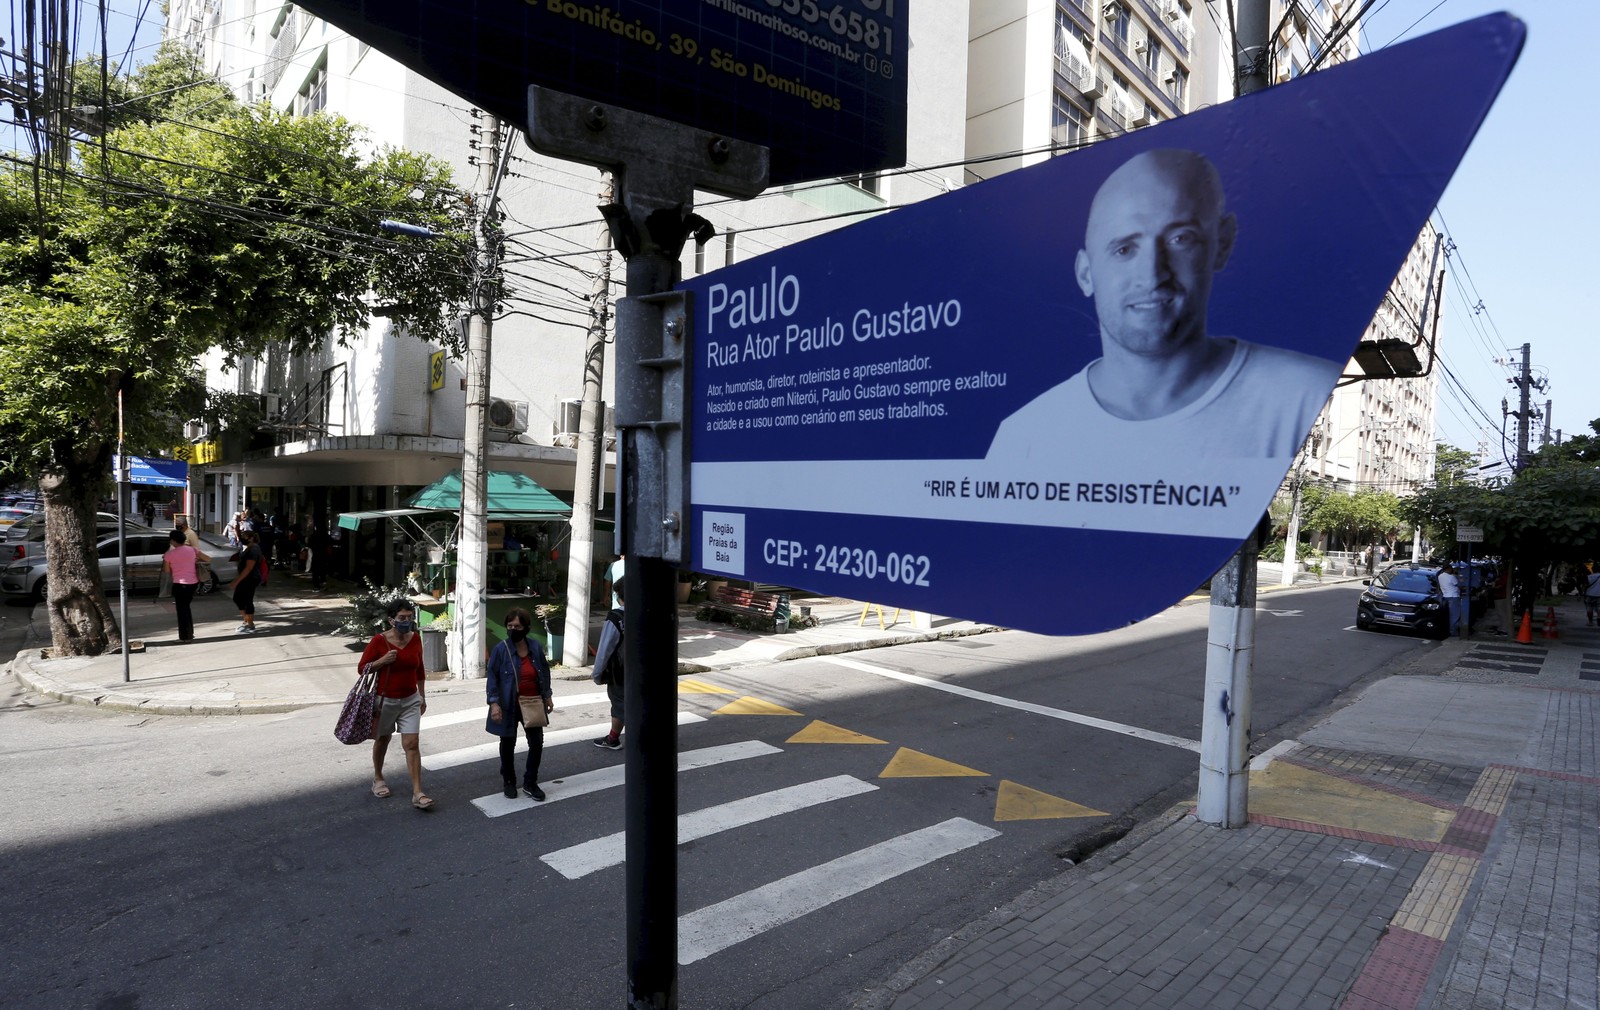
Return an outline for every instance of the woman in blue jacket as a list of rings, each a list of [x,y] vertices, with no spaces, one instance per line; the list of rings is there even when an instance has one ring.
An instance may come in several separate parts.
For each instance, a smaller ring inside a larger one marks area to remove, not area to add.
[[[514,758],[517,726],[523,726],[528,738],[528,754],[522,787],[534,801],[543,801],[547,797],[538,784],[538,773],[542,757],[544,726],[554,708],[549,667],[541,644],[527,637],[533,621],[529,611],[514,607],[506,615],[505,626],[508,637],[491,651],[487,664],[487,698],[489,706],[486,731],[499,736],[500,771],[506,798],[516,798],[517,792]],[[526,725],[530,718],[536,719],[537,725]]]

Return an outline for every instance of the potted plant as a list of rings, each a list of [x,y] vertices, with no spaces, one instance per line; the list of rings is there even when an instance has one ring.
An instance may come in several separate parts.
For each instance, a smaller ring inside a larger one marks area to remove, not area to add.
[[[561,654],[563,643],[563,635],[552,630],[552,623],[559,629],[564,629],[565,603],[553,601],[536,605],[533,609],[535,616],[541,621],[545,631],[548,656],[553,663]]]

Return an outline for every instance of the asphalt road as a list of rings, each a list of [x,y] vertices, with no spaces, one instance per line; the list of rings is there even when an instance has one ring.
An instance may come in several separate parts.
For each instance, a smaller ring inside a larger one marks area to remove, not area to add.
[[[369,749],[335,743],[330,709],[244,718],[146,717],[21,699],[12,682],[0,696],[0,766],[11,810],[1,825],[4,1004],[17,1007],[380,1006],[569,1008],[624,1005],[624,872],[604,839],[623,828],[622,789],[612,780],[623,756],[587,744],[606,712],[592,685],[562,683],[552,734],[542,773],[551,802],[505,806],[483,721],[481,699],[469,688],[435,700],[422,736],[435,812],[412,811],[401,788],[384,801],[368,794]],[[1060,857],[1119,819],[1149,813],[1194,789],[1207,607],[1186,606],[1113,634],[1071,640],[1009,633],[720,672],[684,686],[679,751],[703,764],[680,774],[679,808],[693,836],[679,848],[680,1000],[684,1007],[844,1007],[942,938],[1061,869]],[[1254,724],[1258,751],[1354,684],[1432,643],[1351,630],[1355,586],[1276,593],[1263,599],[1256,658]],[[392,754],[389,780],[405,781]]]

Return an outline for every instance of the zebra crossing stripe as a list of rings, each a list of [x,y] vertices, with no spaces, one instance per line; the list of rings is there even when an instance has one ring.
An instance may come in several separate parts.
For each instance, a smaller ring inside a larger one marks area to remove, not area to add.
[[[788,813],[840,799],[877,790],[876,786],[847,775],[840,775],[750,796],[678,816],[677,839],[679,845],[684,843]],[[624,862],[626,832],[619,832],[542,855],[540,859],[569,879],[575,879]]]
[[[547,800],[540,804],[527,797],[507,798],[498,793],[473,799],[471,803],[487,816],[496,817],[603,790],[622,786],[625,781],[625,767],[619,764],[540,783],[547,793]],[[760,741],[751,740],[684,752],[678,756],[677,769],[680,773],[700,768],[773,754],[782,753],[781,749]]]
[[[421,722],[421,730],[426,730],[464,723],[485,721],[487,713],[486,707],[480,706],[457,711],[423,716]],[[562,696],[556,698],[558,709],[582,707],[588,705],[608,702],[608,695],[604,692],[592,692],[583,694]]]
[[[424,753],[422,760],[424,768],[431,771],[442,770],[486,760],[498,760],[499,744],[497,739],[490,742],[433,754]],[[592,739],[608,734],[610,725],[609,721],[590,725],[554,731],[546,729],[544,743],[546,748]],[[706,721],[704,717],[688,712],[678,712],[676,723],[680,726]],[[514,753],[521,754],[527,750],[526,738],[519,734]]]
[[[999,836],[1000,832],[963,818],[956,818],[881,842],[679,917],[678,964],[686,966],[752,937],[944,857]]]

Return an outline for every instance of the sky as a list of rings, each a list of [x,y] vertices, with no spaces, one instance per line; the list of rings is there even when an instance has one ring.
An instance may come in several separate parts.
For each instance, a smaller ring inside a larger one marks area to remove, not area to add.
[[[1524,19],[1529,35],[1516,68],[1440,202],[1438,215],[1456,247],[1443,321],[1441,362],[1460,383],[1461,391],[1442,375],[1436,423],[1439,440],[1475,451],[1481,437],[1491,440],[1488,458],[1498,458],[1502,397],[1516,410],[1519,391],[1507,381],[1513,369],[1495,364],[1497,358],[1520,365],[1521,344],[1531,344],[1532,373],[1547,380],[1548,389],[1531,394],[1539,409],[1550,399],[1553,428],[1568,434],[1589,434],[1588,421],[1600,417],[1600,360],[1596,342],[1600,305],[1600,244],[1600,202],[1595,193],[1598,116],[1583,74],[1600,61],[1600,4],[1592,0],[1524,0],[1514,5],[1480,0],[1379,0],[1363,22],[1363,52],[1504,9]],[[1467,402],[1469,398],[1490,415],[1488,420]],[[1536,421],[1534,446],[1543,427]]]
[[[1516,410],[1518,391],[1510,382],[1524,342],[1530,344],[1532,369],[1548,386],[1531,394],[1538,410],[1550,399],[1552,427],[1566,435],[1588,432],[1589,421],[1600,417],[1600,354],[1595,351],[1599,315],[1600,207],[1592,181],[1600,146],[1593,94],[1581,74],[1600,61],[1600,3],[1595,0],[1521,0],[1522,9],[1510,8],[1529,23],[1528,40],[1519,63],[1444,196],[1435,217],[1455,244],[1442,319],[1437,438],[1471,451],[1487,440],[1489,461],[1501,453],[1502,397]],[[1505,8],[1493,0],[1376,0],[1363,23],[1361,49],[1365,52]],[[111,0],[110,48],[120,57],[133,42],[130,64],[148,59],[161,35],[161,5],[150,0]],[[1508,443],[1514,441],[1514,418],[1506,427]],[[0,25],[0,35],[10,37],[12,25]],[[12,0],[12,22],[23,0]],[[1535,421],[1534,445],[1544,426]],[[99,28],[84,24],[92,39]]]

